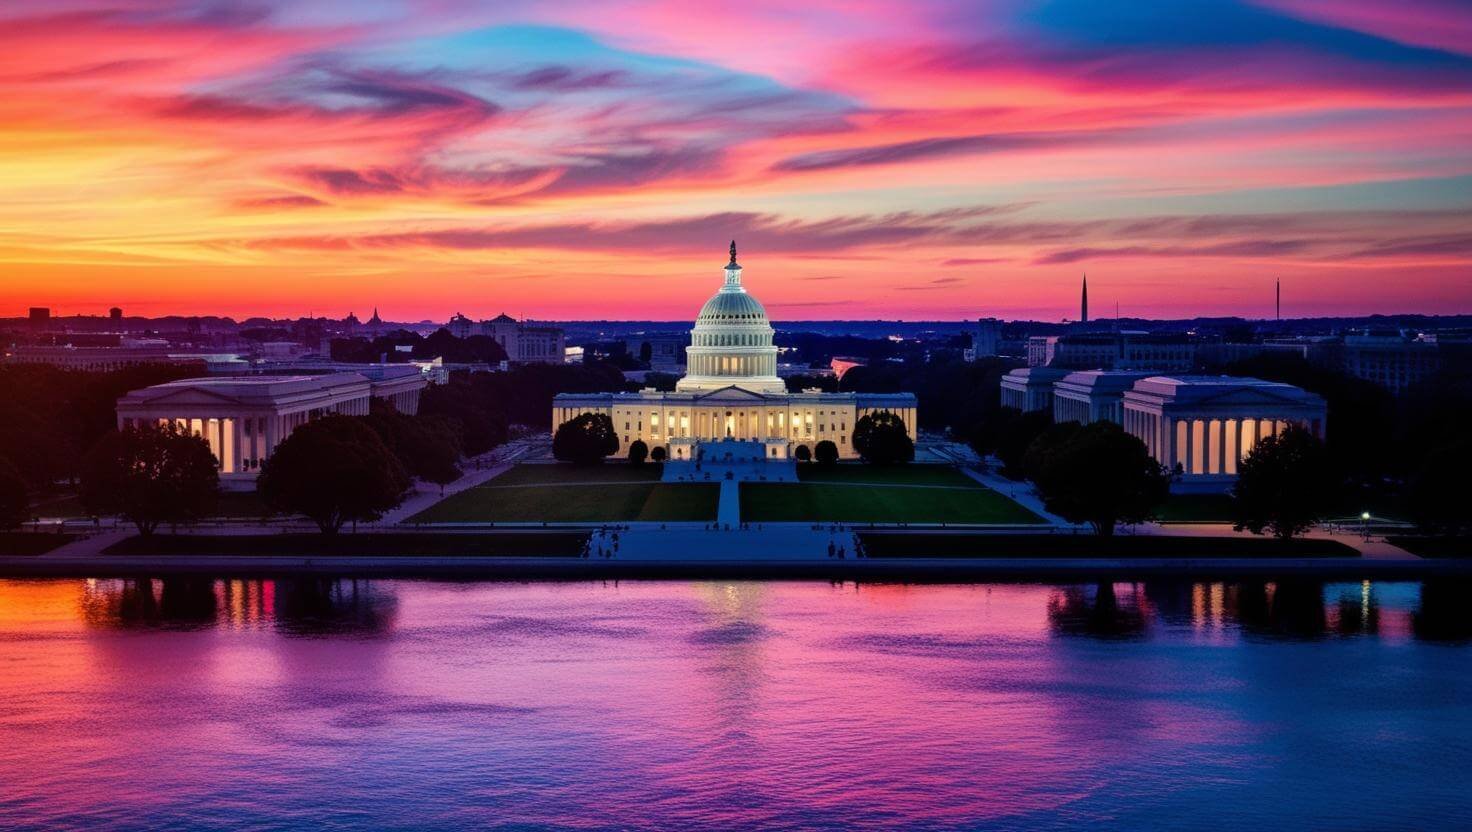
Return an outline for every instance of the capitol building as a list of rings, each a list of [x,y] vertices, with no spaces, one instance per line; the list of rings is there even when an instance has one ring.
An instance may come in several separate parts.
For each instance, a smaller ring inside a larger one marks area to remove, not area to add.
[[[801,446],[813,453],[818,442],[832,440],[842,458],[856,458],[851,436],[857,420],[870,413],[889,411],[900,417],[914,440],[916,436],[916,397],[912,394],[825,393],[817,390],[789,393],[785,382],[777,376],[777,350],[773,342],[774,331],[762,304],[745,289],[733,241],[721,288],[699,311],[687,352],[687,373],[670,393],[648,389],[633,393],[559,394],[553,400],[552,426],[554,433],[560,425],[584,413],[607,414],[620,438],[620,455],[626,455],[633,441],[642,440],[650,450],[664,446],[670,459],[695,459],[698,451],[708,456],[757,456],[774,460],[792,459]]]

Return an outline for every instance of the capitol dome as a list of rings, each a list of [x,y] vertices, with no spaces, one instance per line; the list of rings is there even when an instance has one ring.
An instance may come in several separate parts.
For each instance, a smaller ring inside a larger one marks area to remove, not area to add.
[[[759,393],[786,393],[786,385],[776,374],[776,348],[773,343],[773,330],[761,303],[748,293],[741,283],[742,267],[737,263],[735,242],[731,241],[730,260],[724,269],[724,285],[701,309],[692,332],[691,346],[687,348],[687,375],[678,382],[676,389],[682,391],[707,391],[733,386]]]

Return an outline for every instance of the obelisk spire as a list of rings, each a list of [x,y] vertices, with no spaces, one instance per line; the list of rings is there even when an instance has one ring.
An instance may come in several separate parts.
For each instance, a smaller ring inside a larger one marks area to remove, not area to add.
[[[1088,323],[1088,302],[1087,279],[1086,272],[1083,277],[1081,299],[1081,323]]]

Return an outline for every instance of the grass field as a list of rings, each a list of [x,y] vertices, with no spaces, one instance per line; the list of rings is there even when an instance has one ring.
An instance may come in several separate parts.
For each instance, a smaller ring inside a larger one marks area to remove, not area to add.
[[[529,464],[517,466],[480,486],[455,494],[411,518],[413,523],[500,522],[534,522],[709,521],[716,518],[719,484],[675,484],[658,482],[661,466],[606,465],[581,468],[564,465]]]
[[[1206,537],[1118,536],[1103,538],[1091,535],[1006,534],[1002,535],[946,534],[913,534],[877,532],[860,532],[868,558],[1172,558],[1359,557],[1358,551],[1338,541],[1315,539],[1280,540],[1270,537]]]
[[[314,534],[230,535],[159,535],[128,538],[104,549],[104,554],[121,555],[195,556],[200,555],[235,556],[403,556],[578,557],[589,534],[576,532],[514,532],[487,534],[418,533]]]
[[[0,556],[33,556],[45,553],[75,539],[75,535],[50,532],[17,532],[0,532]]]
[[[931,485],[973,488],[981,487],[977,482],[958,470],[947,465],[914,464],[891,466],[875,466],[859,463],[850,463],[831,466],[798,465],[798,477],[801,482],[914,485]]]
[[[937,465],[909,465],[886,467],[850,464],[826,467],[799,465],[799,484],[747,483],[741,486],[741,518],[748,522],[793,522],[1030,524],[1043,522],[1035,514],[1001,494],[983,486],[952,467]]]

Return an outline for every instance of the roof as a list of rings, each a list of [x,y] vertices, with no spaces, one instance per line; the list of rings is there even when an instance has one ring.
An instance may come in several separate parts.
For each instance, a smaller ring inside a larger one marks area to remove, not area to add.
[[[259,406],[343,394],[368,394],[372,387],[369,379],[357,373],[332,373],[324,375],[301,375],[279,376],[262,375],[242,376],[224,376],[184,379],[130,391],[119,400],[119,407],[143,406],[168,400],[248,404]]]
[[[1325,401],[1315,394],[1293,385],[1254,378],[1217,375],[1196,375],[1162,376],[1149,376],[1137,382],[1126,396],[1137,399],[1153,397],[1179,404],[1243,403],[1249,400],[1263,401],[1270,400],[1285,404],[1294,404],[1319,409],[1325,408]]]
[[[1089,370],[1069,373],[1055,383],[1055,390],[1087,394],[1111,394],[1117,396],[1130,389],[1139,381],[1152,375],[1148,372]]]

